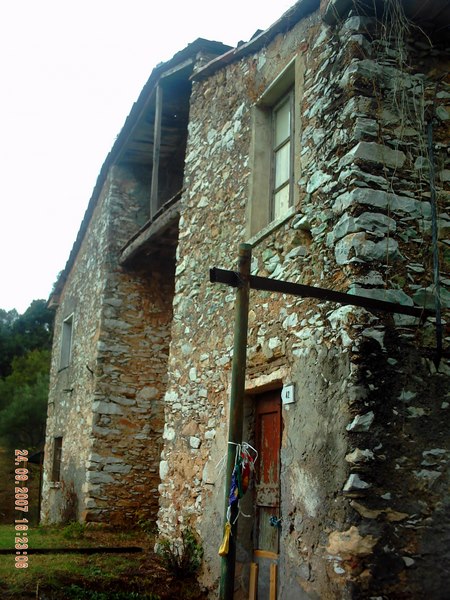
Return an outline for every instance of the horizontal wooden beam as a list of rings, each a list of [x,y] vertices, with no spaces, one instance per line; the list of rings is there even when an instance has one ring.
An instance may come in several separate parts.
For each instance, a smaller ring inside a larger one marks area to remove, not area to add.
[[[270,559],[271,560],[278,560],[279,556],[279,554],[269,551],[265,550],[255,549],[253,553],[254,557]]]
[[[391,313],[403,314],[423,319],[428,317],[434,315],[433,311],[421,307],[409,306],[368,297],[335,291],[323,288],[263,277],[255,276],[250,276],[249,283],[251,289],[288,294],[303,297],[316,298],[325,301],[335,302],[344,305],[350,305],[362,307],[370,311],[379,311]],[[222,283],[234,287],[240,287],[240,281],[238,272],[216,268],[210,269],[210,283]]]
[[[127,243],[121,250],[119,262],[122,265],[129,263],[148,246],[157,244],[158,240],[164,236],[165,232],[169,231],[172,226],[178,222],[180,211],[180,201],[181,193],[178,193],[159,210],[154,219],[149,220]],[[177,236],[173,241],[174,247],[177,241]]]

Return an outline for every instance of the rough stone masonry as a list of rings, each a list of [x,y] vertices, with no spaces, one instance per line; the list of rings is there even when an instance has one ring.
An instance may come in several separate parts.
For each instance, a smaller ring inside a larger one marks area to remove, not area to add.
[[[279,541],[276,590],[281,600],[449,598],[449,388],[448,339],[450,214],[448,210],[450,98],[448,41],[437,33],[440,25],[424,8],[408,13],[408,2],[387,0],[382,11],[360,2],[300,0],[269,29],[221,56],[198,60],[193,71],[176,255],[170,270],[144,253],[138,268],[124,268],[119,259],[124,246],[138,235],[148,217],[150,165],[109,164],[107,176],[90,213],[73,261],[59,285],[48,417],[43,509],[45,520],[71,519],[126,524],[156,518],[160,535],[176,541],[188,526],[196,532],[205,550],[200,582],[217,597],[225,495],[223,461],[227,448],[235,290],[208,282],[209,267],[234,268],[239,241],[252,243],[252,274],[435,309],[437,296],[442,310],[443,354],[437,355],[440,322],[382,313],[307,298],[253,291],[250,300],[244,434],[247,442],[255,443],[257,405],[263,394],[295,383],[296,402],[281,406]],[[293,148],[295,186],[292,204],[282,218],[263,223],[263,195],[270,174],[261,165],[261,123],[279,91],[293,90],[295,122]],[[256,560],[254,481],[243,500],[239,526],[235,598],[248,598],[250,564]],[[61,327],[74,314],[71,365],[60,369]],[[53,439],[63,436],[61,480],[52,480]],[[155,111],[152,95],[145,106]]]
[[[223,511],[223,473],[217,467],[226,452],[234,296],[233,290],[208,285],[205,266],[234,267],[237,249],[230,241],[247,240],[246,208],[253,173],[251,164],[252,112],[256,100],[295,56],[296,107],[301,121],[296,140],[296,159],[299,164],[298,199],[291,217],[253,238],[253,274],[357,293],[404,304],[434,306],[429,165],[425,124],[432,117],[439,220],[439,254],[441,261],[441,304],[448,308],[448,137],[450,87],[444,76],[448,68],[448,46],[435,44],[414,28],[385,34],[386,22],[351,10],[329,28],[316,11],[252,52],[252,45],[230,64],[199,73],[193,91],[187,153],[167,391],[165,399],[165,441],[161,471],[159,529],[170,537],[189,523],[197,529],[205,547],[204,584],[215,588]],[[278,586],[279,598],[421,598],[425,592],[436,598],[445,598],[449,575],[448,534],[448,363],[442,358],[437,368],[432,358],[436,326],[432,319],[423,325],[406,316],[371,314],[362,309],[255,291],[251,295],[247,381],[249,423],[257,393],[293,381],[296,385],[298,401],[284,409],[281,457],[281,531]],[[238,555],[240,584],[245,596],[252,553],[251,533],[243,517]]]

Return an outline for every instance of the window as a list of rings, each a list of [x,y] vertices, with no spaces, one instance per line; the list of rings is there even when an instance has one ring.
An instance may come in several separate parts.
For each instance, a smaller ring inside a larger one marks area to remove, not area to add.
[[[296,187],[294,183],[298,178],[295,157],[295,146],[296,132],[299,128],[298,117],[294,109],[298,102],[295,97],[299,95],[297,91],[301,77],[296,75],[297,61],[295,57],[265,91],[253,107],[251,162],[251,172],[249,200],[247,207],[247,236],[252,237],[286,218],[292,214],[296,199]]]
[[[72,341],[73,319],[73,315],[71,315],[65,319],[62,326],[61,344],[60,365],[60,370],[69,366],[71,357]]]
[[[62,443],[63,437],[55,437],[54,440],[53,456],[52,477],[52,481],[56,482],[60,481],[61,466],[62,450]]]
[[[292,204],[293,186],[293,162],[292,157],[293,139],[293,93],[291,92],[279,102],[272,112],[272,121],[273,125],[272,140],[272,180],[271,189],[272,193],[271,206],[271,221],[276,220],[285,215]]]

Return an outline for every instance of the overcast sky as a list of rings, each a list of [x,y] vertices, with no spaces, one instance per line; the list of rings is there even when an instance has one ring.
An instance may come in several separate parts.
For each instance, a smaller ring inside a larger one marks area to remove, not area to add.
[[[0,169],[1,175],[0,252],[0,308],[24,312],[33,299],[47,298],[58,273],[64,267],[102,164],[151,71],[156,64],[165,61],[199,36],[234,46],[241,40],[248,41],[257,29],[266,29],[296,0],[177,0],[158,2],[150,0],[5,0],[0,7]]]

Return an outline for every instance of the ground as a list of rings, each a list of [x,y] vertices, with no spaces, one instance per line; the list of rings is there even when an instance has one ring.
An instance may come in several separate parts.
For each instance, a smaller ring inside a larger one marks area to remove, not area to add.
[[[203,600],[207,597],[200,589],[194,576],[186,574],[183,570],[189,563],[189,559],[176,575],[154,551],[156,538],[151,523],[139,523],[134,529],[121,530],[104,527],[86,526],[76,523],[58,527],[38,526],[39,465],[28,464],[29,478],[26,484],[28,488],[28,512],[20,512],[14,509],[15,486],[14,479],[15,460],[14,451],[0,448],[0,480],[6,484],[0,487],[0,599],[5,600],[88,600]],[[29,550],[42,548],[119,547],[140,547],[142,551],[135,553],[126,552],[114,554],[99,553],[91,554],[28,554],[28,569],[15,568],[15,547],[17,535],[25,538]],[[15,519],[28,518],[28,531],[15,531]],[[11,549],[11,553],[1,554],[2,551]]]
[[[30,549],[36,548],[138,546],[142,548],[142,552],[113,554],[99,553],[88,555],[84,554],[29,554],[28,569],[15,568],[14,554],[0,554],[0,597],[5,600],[137,600],[203,600],[207,597],[200,589],[194,577],[181,574],[175,575],[163,565],[161,558],[153,552],[155,537],[140,528],[125,531],[91,528],[74,523],[64,527],[30,527],[28,534],[28,544]],[[0,529],[0,548],[13,548],[15,534],[13,525],[2,525]]]

